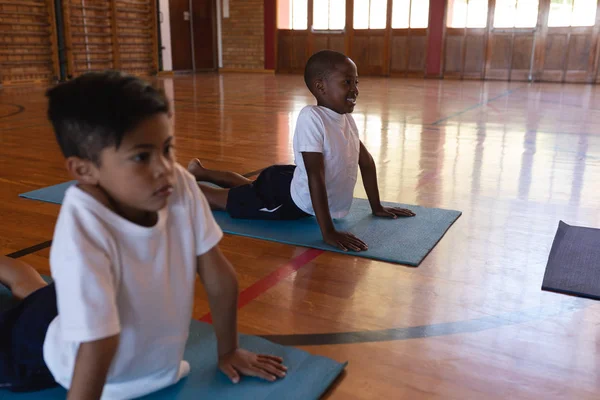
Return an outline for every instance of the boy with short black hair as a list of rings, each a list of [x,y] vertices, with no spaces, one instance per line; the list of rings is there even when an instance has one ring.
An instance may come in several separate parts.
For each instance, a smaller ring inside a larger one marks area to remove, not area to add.
[[[190,366],[183,358],[192,311],[195,274],[199,275],[206,289],[213,316],[220,369],[237,383],[241,374],[257,376],[272,381],[285,376],[286,368],[279,357],[254,354],[239,348],[236,323],[238,284],[235,272],[217,246],[223,234],[193,176],[175,162],[174,143],[168,102],[163,93],[142,80],[116,72],[86,74],[49,90],[49,116],[69,172],[79,182],[67,190],[54,232],[50,263],[54,283],[47,285],[32,268],[9,259],[0,259],[0,280],[24,300],[14,308],[0,315],[0,386],[15,390],[32,390],[50,386],[55,381],[67,389],[69,399],[126,399],[139,397],[174,384],[189,373]]]
[[[215,188],[199,183],[213,209],[225,210],[233,217],[275,220],[300,218],[315,215],[325,242],[342,250],[365,251],[369,246],[351,233],[336,231],[332,218],[343,218],[350,211],[359,166],[365,189],[374,215],[387,218],[410,217],[416,215],[407,209],[385,207],[380,203],[375,164],[371,155],[360,140],[355,122],[351,115],[359,93],[357,68],[353,61],[342,53],[326,50],[314,54],[307,62],[304,77],[305,83],[317,101],[317,105],[306,106],[299,114],[293,141],[296,165],[272,166],[261,172],[255,182],[232,172],[208,170],[197,158],[189,162],[188,169],[199,181],[207,181],[224,187],[225,189]]]

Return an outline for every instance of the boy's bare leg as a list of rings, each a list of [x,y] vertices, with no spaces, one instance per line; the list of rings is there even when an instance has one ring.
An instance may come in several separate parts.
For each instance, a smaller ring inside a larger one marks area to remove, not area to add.
[[[23,299],[40,288],[47,286],[47,283],[43,280],[41,276],[34,268],[22,261],[3,256],[0,256],[0,282],[10,288],[13,294],[13,296],[19,299]]]
[[[226,207],[229,191],[230,189],[217,188],[199,183],[197,184],[205,196],[212,210],[220,210],[222,211],[226,209]]]
[[[231,188],[252,183],[253,181],[235,172],[227,171],[210,170],[206,168],[201,164],[200,160],[196,158],[190,161],[188,165],[188,171],[194,175],[197,181],[211,182],[224,188]]]

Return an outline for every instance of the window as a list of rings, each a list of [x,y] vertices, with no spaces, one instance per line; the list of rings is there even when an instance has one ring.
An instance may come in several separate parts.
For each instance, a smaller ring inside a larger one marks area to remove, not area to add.
[[[494,28],[533,28],[537,26],[539,0],[496,0],[494,16]]]
[[[420,28],[428,28],[429,8],[429,1],[417,0],[393,0],[392,7],[392,28],[395,29]]]
[[[354,10],[353,23],[354,29],[386,29],[387,5],[387,0],[354,0]]]
[[[345,26],[346,12],[346,0],[314,0],[313,7],[313,30],[343,30]]]
[[[278,10],[277,23],[278,29],[306,30],[308,22],[308,0],[278,0]]]
[[[597,4],[596,0],[551,0],[548,23],[549,27],[589,26],[594,26],[596,18]]]
[[[484,28],[487,26],[488,4],[488,0],[449,0],[448,7],[447,26],[451,28]]]

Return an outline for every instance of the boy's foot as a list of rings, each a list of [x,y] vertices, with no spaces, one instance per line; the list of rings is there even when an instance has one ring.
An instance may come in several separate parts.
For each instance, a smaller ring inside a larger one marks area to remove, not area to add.
[[[197,181],[201,181],[206,179],[206,167],[205,169],[199,159],[195,158],[190,161],[187,168],[190,173],[195,177]]]

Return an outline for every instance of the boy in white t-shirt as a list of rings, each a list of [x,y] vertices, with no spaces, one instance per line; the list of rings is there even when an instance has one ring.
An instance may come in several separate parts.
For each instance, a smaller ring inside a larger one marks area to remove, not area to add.
[[[50,263],[54,283],[47,285],[33,269],[25,264],[5,258],[0,259],[0,281],[10,287],[16,297],[23,299],[18,305],[0,315],[0,386],[15,391],[35,390],[59,384],[68,390],[68,399],[127,399],[140,397],[176,383],[189,373],[190,367],[183,357],[192,311],[195,274],[199,275],[207,293],[214,321],[220,369],[236,384],[242,375],[256,376],[271,381],[284,377],[286,369],[279,357],[255,354],[239,348],[236,317],[238,284],[235,272],[218,248],[222,234],[203,195],[191,174],[175,162],[174,143],[168,101],[163,93],[142,80],[116,72],[86,74],[49,90],[49,116],[69,172],[79,182],[67,190],[54,232]]]
[[[221,189],[199,184],[213,209],[226,210],[233,218],[265,219],[276,220],[301,218],[310,215],[316,216],[325,242],[343,250],[363,251],[368,249],[368,245],[350,233],[337,231],[332,220],[346,216],[351,206],[358,167],[360,167],[366,193],[374,216],[391,218],[415,216],[413,212],[407,209],[383,207],[380,202],[375,165],[372,157],[360,140],[355,122],[350,114],[354,109],[359,91],[357,69],[353,61],[340,52],[325,50],[314,54],[308,61],[304,73],[305,83],[317,101],[317,105],[306,106],[299,114],[293,140],[295,165],[272,166],[266,169],[253,181],[232,172],[210,170],[204,167],[197,158],[189,162],[188,169],[198,180],[211,182],[226,188]]]

